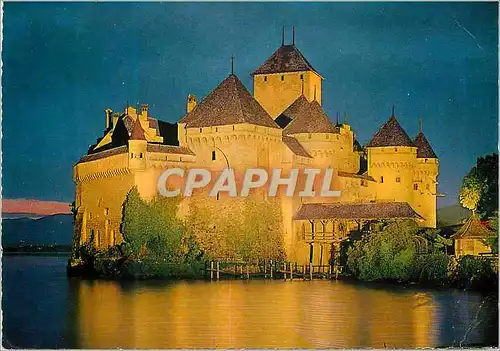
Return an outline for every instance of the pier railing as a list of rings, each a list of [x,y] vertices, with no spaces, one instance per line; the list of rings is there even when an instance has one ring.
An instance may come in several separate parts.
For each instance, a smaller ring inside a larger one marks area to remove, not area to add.
[[[253,263],[237,262],[211,261],[206,268],[206,277],[211,280],[230,279],[281,279],[286,280],[301,279],[305,280],[322,279],[337,279],[343,272],[343,267],[338,265],[323,265],[301,264],[290,262],[277,262]]]

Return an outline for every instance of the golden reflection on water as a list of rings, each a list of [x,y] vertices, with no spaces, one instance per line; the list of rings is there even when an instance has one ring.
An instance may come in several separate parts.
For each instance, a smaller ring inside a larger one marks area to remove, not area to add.
[[[259,281],[187,282],[161,283],[130,283],[125,285],[107,281],[78,281],[77,289],[76,321],[71,321],[76,324],[79,348],[309,348],[394,348],[436,346],[437,333],[431,326],[435,323],[434,302],[430,293],[399,290],[391,290],[362,287],[338,281]]]

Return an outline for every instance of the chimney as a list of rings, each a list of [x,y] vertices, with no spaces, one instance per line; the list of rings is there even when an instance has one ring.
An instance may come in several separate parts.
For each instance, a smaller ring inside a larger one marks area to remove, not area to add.
[[[148,108],[149,108],[148,104],[141,104],[141,116],[144,117],[148,117]]]
[[[195,108],[197,104],[196,97],[195,95],[190,94],[188,95],[187,104],[187,113],[189,113]]]
[[[105,116],[106,130],[110,129],[113,127],[112,112],[113,112],[110,108],[106,108],[105,111]]]

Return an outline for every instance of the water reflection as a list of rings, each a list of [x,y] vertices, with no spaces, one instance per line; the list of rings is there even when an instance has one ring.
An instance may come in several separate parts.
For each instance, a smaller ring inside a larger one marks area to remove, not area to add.
[[[123,284],[105,281],[76,281],[75,325],[79,329],[77,347],[86,348],[341,348],[385,348],[422,347],[457,344],[457,336],[466,332],[468,325],[460,321],[471,321],[470,310],[476,311],[481,298],[458,293],[454,297],[454,301],[465,308],[461,309],[449,304],[450,292],[417,291],[401,288],[376,288],[340,282],[316,281],[311,282],[249,281],[150,283],[143,282]],[[475,330],[468,335],[468,342],[480,342],[482,335]],[[452,329],[442,332],[444,327],[450,322],[455,324]],[[442,301],[440,294],[448,295],[448,300]]]
[[[494,295],[486,299],[478,293],[453,290],[429,290],[386,285],[354,284],[339,281],[287,282],[280,281],[156,282],[121,283],[109,281],[92,281],[66,278],[65,273],[66,257],[22,257],[4,256],[2,270],[3,346],[24,348],[295,348],[403,348],[469,345],[498,345],[498,298]]]

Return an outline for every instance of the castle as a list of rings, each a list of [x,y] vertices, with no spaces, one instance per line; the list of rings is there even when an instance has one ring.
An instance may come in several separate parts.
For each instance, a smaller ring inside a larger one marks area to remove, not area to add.
[[[123,203],[130,189],[136,186],[142,198],[148,200],[157,195],[157,179],[166,168],[203,168],[218,171],[228,168],[243,170],[250,168],[280,168],[285,173],[292,169],[319,168],[334,168],[333,182],[342,193],[340,197],[328,198],[292,196],[280,198],[286,256],[289,261],[327,264],[331,254],[352,230],[359,230],[363,224],[373,220],[411,218],[424,227],[435,227],[438,159],[422,131],[412,140],[397,121],[393,108],[392,114],[363,148],[345,117],[343,123],[333,123],[322,107],[322,77],[297,48],[294,39],[291,45],[282,44],[268,60],[253,72],[253,96],[233,72],[199,103],[194,95],[188,95],[186,114],[175,124],[164,122],[150,116],[147,104],[136,108],[127,105],[123,113],[105,109],[105,133],[75,165],[73,177],[76,187],[77,227],[75,231],[80,245],[93,238],[95,247],[102,249],[124,241],[120,231]],[[178,215],[182,217],[190,200],[185,198]]]

